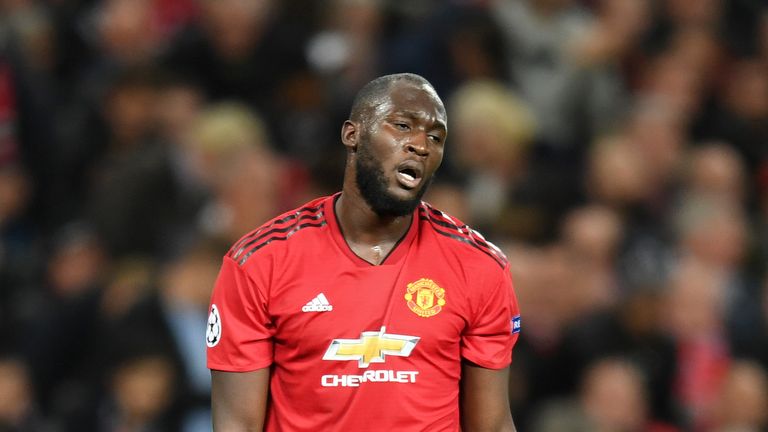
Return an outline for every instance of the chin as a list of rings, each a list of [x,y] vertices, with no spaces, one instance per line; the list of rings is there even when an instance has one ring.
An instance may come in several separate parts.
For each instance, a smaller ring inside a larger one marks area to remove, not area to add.
[[[413,213],[421,201],[421,199],[429,184],[429,179],[421,181],[419,185],[412,189],[406,189],[395,179],[385,175],[380,163],[374,159],[364,151],[361,151],[356,162],[355,179],[356,185],[362,197],[373,211],[381,217],[399,217],[408,215]]]
[[[388,191],[388,195],[393,199],[404,201],[408,201],[419,200],[423,195],[422,191],[424,188],[420,187],[409,189],[404,188],[398,185],[395,185]]]
[[[419,187],[411,189],[406,189],[397,183],[387,190],[383,190],[375,196],[366,196],[366,200],[373,210],[380,216],[396,217],[409,215],[413,213],[421,202],[421,200],[428,186],[428,183],[423,183]]]
[[[389,189],[382,189],[374,192],[370,190],[363,191],[363,197],[372,210],[378,215],[382,217],[400,217],[412,214],[418,206],[421,201],[422,194],[419,189],[407,190],[399,186]]]

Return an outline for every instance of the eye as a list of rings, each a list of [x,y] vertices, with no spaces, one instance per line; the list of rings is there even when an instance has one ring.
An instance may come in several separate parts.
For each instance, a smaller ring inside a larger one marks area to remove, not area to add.
[[[442,143],[443,140],[441,136],[435,135],[429,135],[429,138],[434,142],[438,144]]]
[[[410,126],[406,123],[400,122],[396,122],[394,123],[393,123],[396,128],[402,131],[408,131],[410,130]]]

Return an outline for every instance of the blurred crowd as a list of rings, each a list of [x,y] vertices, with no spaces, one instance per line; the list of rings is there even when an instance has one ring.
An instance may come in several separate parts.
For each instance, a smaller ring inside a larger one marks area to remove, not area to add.
[[[510,386],[511,408],[519,430],[537,432],[768,431],[768,2],[755,0],[0,0],[0,431],[210,431],[209,382],[203,341],[208,299],[223,253],[234,240],[278,213],[340,188],[344,154],[338,135],[357,88],[384,73],[416,72],[431,80],[448,107],[450,130],[444,164],[425,199],[483,232],[508,254],[523,315],[522,333],[514,354]]]

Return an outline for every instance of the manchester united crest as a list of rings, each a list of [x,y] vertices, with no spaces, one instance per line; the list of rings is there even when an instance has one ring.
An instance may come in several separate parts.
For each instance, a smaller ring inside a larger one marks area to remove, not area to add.
[[[430,279],[423,278],[414,282],[408,284],[406,293],[404,297],[410,310],[421,317],[427,318],[438,314],[446,303],[445,296],[445,290]]]

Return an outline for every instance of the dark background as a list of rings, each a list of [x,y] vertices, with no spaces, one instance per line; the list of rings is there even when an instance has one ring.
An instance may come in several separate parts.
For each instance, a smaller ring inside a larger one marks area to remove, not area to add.
[[[768,18],[768,4],[759,0],[511,0],[482,1],[288,0],[0,0],[0,431],[209,431],[209,380],[203,343],[208,300],[222,254],[233,241],[278,213],[340,188],[344,153],[338,134],[355,92],[369,80],[384,73],[417,72],[431,81],[449,108],[449,131],[445,161],[426,199],[481,231],[508,254],[522,313],[522,334],[513,355],[510,400],[514,418],[521,431],[690,431],[768,430]]]

